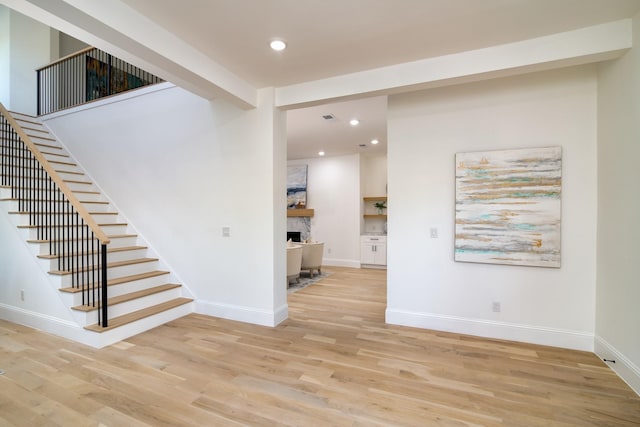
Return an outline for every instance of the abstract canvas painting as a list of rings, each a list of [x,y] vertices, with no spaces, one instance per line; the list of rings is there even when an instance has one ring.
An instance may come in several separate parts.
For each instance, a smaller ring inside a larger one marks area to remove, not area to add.
[[[456,186],[455,261],[549,267],[560,267],[561,185],[561,147],[556,147],[460,153],[456,154]]]
[[[306,207],[307,183],[307,165],[296,165],[294,166],[288,166],[287,173],[287,209],[303,208]]]

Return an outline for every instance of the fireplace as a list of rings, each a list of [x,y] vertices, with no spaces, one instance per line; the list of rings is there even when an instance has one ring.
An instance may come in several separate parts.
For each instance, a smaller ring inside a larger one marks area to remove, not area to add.
[[[287,241],[290,240],[291,240],[295,242],[301,242],[301,232],[297,231],[287,231]]]

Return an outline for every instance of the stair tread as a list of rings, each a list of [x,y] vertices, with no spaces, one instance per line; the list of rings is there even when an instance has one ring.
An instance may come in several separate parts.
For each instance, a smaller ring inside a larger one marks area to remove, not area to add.
[[[116,212],[87,212],[91,215],[118,215],[118,213]],[[36,212],[35,215],[44,215],[63,214],[65,213],[59,212]],[[27,215],[31,214],[30,212],[26,211],[10,211],[9,214],[16,214]]]
[[[59,224],[57,225],[18,225],[17,228],[22,229],[41,229],[56,228],[67,227],[64,225]],[[97,225],[101,227],[127,226],[129,224],[125,223],[98,223]],[[0,201],[3,201],[3,199],[0,199]],[[10,199],[4,199],[6,200],[12,200]]]
[[[92,204],[97,205],[107,205],[110,203],[107,201],[101,201],[83,200],[79,200],[80,203]],[[21,200],[25,202],[35,201],[38,202],[42,201],[41,199],[25,198]],[[17,201],[20,199],[14,198],[8,198],[6,199],[1,199],[4,200],[12,200]]]
[[[85,181],[74,179],[68,179],[62,178],[62,181],[66,183],[70,183],[86,185],[90,185],[93,183],[90,181]],[[46,181],[48,180],[47,176],[42,178],[36,178],[34,179],[42,181]],[[18,176],[10,174],[5,176],[9,177],[18,178]],[[75,192],[78,190],[73,190],[71,191]],[[26,187],[22,187],[20,188],[24,188]]]
[[[140,310],[121,316],[109,319],[109,325],[106,329],[97,324],[86,326],[85,329],[96,332],[104,332],[133,322],[168,310],[192,302],[193,299],[181,297],[156,305]]]
[[[56,139],[49,137],[40,136],[34,135],[28,135],[32,138],[35,138],[45,140],[52,141],[56,141]]]
[[[63,174],[74,175],[74,179],[78,176],[85,176],[85,173],[81,171],[72,171],[66,170],[54,169],[57,174]],[[45,180],[49,178],[45,177],[36,177],[30,176],[26,179],[33,180]],[[17,168],[23,170],[25,169],[36,170],[38,169],[28,166],[21,166]],[[10,173],[5,176],[17,178],[21,178],[20,176],[13,173]]]
[[[108,299],[108,306],[110,307],[119,304],[166,291],[182,287],[178,284],[164,284],[125,294],[109,298]],[[88,312],[93,311],[98,309],[98,306],[82,305],[72,307],[72,309],[79,311]]]
[[[158,261],[158,258],[137,258],[139,259],[128,260],[113,262],[107,264],[107,269],[139,264],[141,264]],[[49,274],[54,275],[62,276],[71,274],[71,271],[59,270],[53,270],[48,272]],[[86,267],[77,271],[81,272],[86,271],[90,268]],[[101,265],[96,265],[97,270],[101,269]]]
[[[33,131],[40,132],[49,133],[48,130],[44,129],[45,128],[39,129],[26,126],[21,126],[23,130],[27,133],[27,131]],[[39,123],[24,120],[26,121],[25,122],[38,125],[42,125]]]
[[[111,253],[131,251],[138,250],[145,250],[149,248],[146,246],[128,246],[124,247],[111,248],[109,246],[107,249],[107,253]],[[36,256],[40,259],[46,259],[50,260],[59,258],[58,254],[45,254]],[[71,256],[82,256],[86,254],[86,252],[82,252],[79,254],[71,254]]]
[[[63,153],[56,153],[40,150],[41,154],[46,155],[50,155],[60,157],[70,158],[71,157],[67,154]]]
[[[171,272],[160,270],[148,272],[127,276],[122,277],[115,279],[109,279],[106,286],[113,286],[144,279],[151,278],[163,275],[167,275]],[[66,287],[64,288],[60,288],[59,291],[69,293],[75,293],[82,292],[81,288]],[[100,283],[97,284],[99,287]]]
[[[111,239],[120,238],[124,238],[137,237],[137,235],[135,234],[119,234],[115,235],[107,235],[107,236],[111,241]],[[32,239],[26,241],[29,243],[39,243],[37,244],[46,243],[50,243],[50,240]],[[59,241],[64,242],[70,241],[67,239],[65,239]],[[71,239],[71,241],[75,241],[80,239]],[[53,241],[56,242],[58,241]]]
[[[49,163],[59,164],[62,165],[73,166],[77,166],[77,164],[75,163],[67,162],[56,160],[48,160]]]
[[[63,150],[63,147],[59,146],[49,145],[51,144],[46,144],[34,141],[34,145],[42,147],[45,147],[54,149]]]
[[[83,194],[102,194],[98,191],[86,190],[73,190],[74,193]],[[37,191],[51,193],[49,192],[59,191],[56,189],[41,188]],[[11,187],[12,186],[7,185],[0,185],[0,188],[5,188],[10,191]],[[28,189],[28,187],[16,187],[15,186],[16,190],[21,190]]]

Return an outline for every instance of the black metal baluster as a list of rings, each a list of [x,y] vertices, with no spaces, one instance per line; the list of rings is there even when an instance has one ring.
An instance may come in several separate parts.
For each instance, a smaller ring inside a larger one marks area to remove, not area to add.
[[[72,230],[71,215],[71,207],[70,203],[67,199],[65,204],[66,208],[66,219],[67,223],[66,227],[67,233],[67,242],[66,246],[67,246],[65,254],[67,262],[67,268],[64,270],[71,272],[72,270],[72,259],[70,255],[71,249]]]
[[[101,273],[102,277],[101,280],[102,284],[101,289],[102,290],[101,301],[102,327],[104,328],[108,327],[107,310],[108,310],[107,295],[107,247],[104,243],[101,246],[101,257],[102,261],[101,266]]]
[[[96,241],[95,236],[93,230],[91,233],[91,256],[93,268],[92,269],[92,290],[94,305],[95,307],[96,299],[96,270],[98,266],[98,261],[96,258]]]

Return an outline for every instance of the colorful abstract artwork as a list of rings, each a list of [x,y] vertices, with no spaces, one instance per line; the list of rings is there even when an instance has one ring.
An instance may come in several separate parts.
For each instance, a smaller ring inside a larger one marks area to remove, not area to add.
[[[306,208],[307,184],[307,165],[296,165],[294,166],[288,166],[287,173],[287,209]]]
[[[560,267],[561,189],[561,147],[556,147],[461,153],[456,153],[456,213],[455,236],[455,261],[547,267]]]
[[[95,58],[88,56],[86,58],[86,102],[130,90],[143,86],[147,83],[140,78],[116,67],[110,66],[106,63]]]
[[[105,97],[109,95],[108,82],[108,64],[97,59],[87,56],[86,59],[86,102]]]

